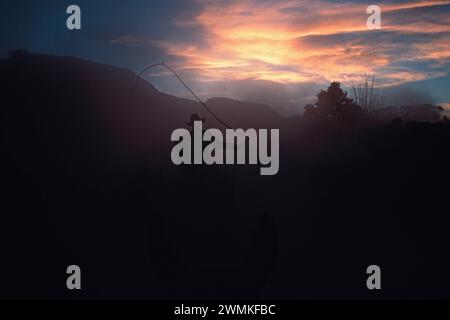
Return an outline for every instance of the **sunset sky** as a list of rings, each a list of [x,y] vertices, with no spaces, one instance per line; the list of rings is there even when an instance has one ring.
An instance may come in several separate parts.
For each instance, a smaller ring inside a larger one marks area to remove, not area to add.
[[[263,0],[215,1],[209,0],[187,1],[176,0],[167,2],[138,0],[127,3],[120,1],[47,1],[2,1],[0,13],[2,31],[1,52],[3,57],[9,49],[24,47],[33,52],[72,55],[129,68],[137,72],[149,64],[164,61],[177,68],[202,97],[223,96],[267,103],[286,112],[301,110],[304,104],[311,101],[320,89],[333,80],[341,81],[345,87],[361,79],[365,73],[375,74],[378,83],[391,103],[450,102],[450,1],[351,1]],[[187,95],[171,76],[160,69],[145,76],[160,90],[182,96]],[[82,30],[74,33],[65,28],[65,8],[70,4],[78,4],[82,10]],[[382,13],[382,30],[368,30],[366,24],[367,16],[366,9],[369,4],[381,5]]]

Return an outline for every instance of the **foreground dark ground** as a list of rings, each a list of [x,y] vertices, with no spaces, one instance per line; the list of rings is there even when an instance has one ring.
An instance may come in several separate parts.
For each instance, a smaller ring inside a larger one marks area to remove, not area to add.
[[[162,94],[145,82],[133,96],[129,94],[137,77],[128,71],[72,58],[26,55],[0,62],[2,178],[0,225],[1,275],[0,298],[287,298],[450,298],[450,279],[448,187],[450,174],[450,126],[445,123],[411,123],[395,125],[351,125],[307,122],[301,119],[283,118],[265,106],[215,98],[207,104],[238,128],[280,128],[280,172],[275,177],[259,176],[259,166],[198,167],[175,167],[170,160],[170,132],[185,125],[193,111],[201,115],[202,109],[196,103]],[[66,266],[77,263],[82,269],[83,291],[70,293],[66,288]],[[366,267],[372,264],[381,265],[383,290],[374,293],[366,289]],[[207,122],[211,127],[220,127],[209,118]]]

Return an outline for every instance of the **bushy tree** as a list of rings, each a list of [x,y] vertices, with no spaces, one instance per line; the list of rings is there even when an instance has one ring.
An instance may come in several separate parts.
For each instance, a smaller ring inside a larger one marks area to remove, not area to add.
[[[313,118],[327,120],[351,120],[356,118],[362,114],[361,108],[348,96],[347,92],[341,89],[339,82],[332,82],[326,91],[322,90],[317,96],[318,99],[315,105],[306,105],[304,115],[307,118]]]

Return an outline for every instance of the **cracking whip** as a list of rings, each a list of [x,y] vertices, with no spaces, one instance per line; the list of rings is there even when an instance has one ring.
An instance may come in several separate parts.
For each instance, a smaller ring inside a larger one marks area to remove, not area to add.
[[[130,96],[131,95],[135,92],[138,87],[143,74],[147,71],[153,68],[158,66],[162,66],[164,67],[172,73],[177,79],[191,94],[202,106],[212,117],[220,123],[226,128],[229,129],[233,129],[228,124],[215,114],[214,113],[197,95],[186,83],[177,73],[175,70],[165,63],[161,62],[162,63],[157,63],[149,66],[142,70],[139,75],[137,79],[136,84],[132,91],[130,92]]]

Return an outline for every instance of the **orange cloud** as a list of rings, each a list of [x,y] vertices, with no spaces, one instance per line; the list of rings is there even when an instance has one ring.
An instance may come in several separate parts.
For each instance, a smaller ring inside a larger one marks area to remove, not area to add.
[[[288,0],[268,2],[248,1],[217,1],[201,0],[202,10],[189,20],[178,19],[176,23],[181,27],[189,27],[194,26],[202,30],[203,45],[188,41],[184,43],[167,41],[158,43],[168,54],[182,60],[182,65],[196,70],[205,80],[237,80],[248,79],[267,80],[284,83],[338,80],[344,82],[358,81],[366,72],[376,74],[382,85],[391,85],[441,76],[444,72],[430,69],[416,68],[401,68],[398,64],[417,61],[430,60],[436,64],[450,58],[450,38],[445,36],[433,41],[434,34],[450,33],[449,1],[413,1],[401,4],[390,2],[382,6],[383,30],[366,30],[366,6],[353,3],[332,3],[325,1]],[[437,6],[445,6],[447,14],[436,16],[436,12],[429,9]],[[428,34],[428,39],[414,43],[414,34]],[[423,10],[424,18],[417,17],[411,10]],[[407,43],[398,40],[409,35]],[[343,41],[327,41],[336,38]]]

